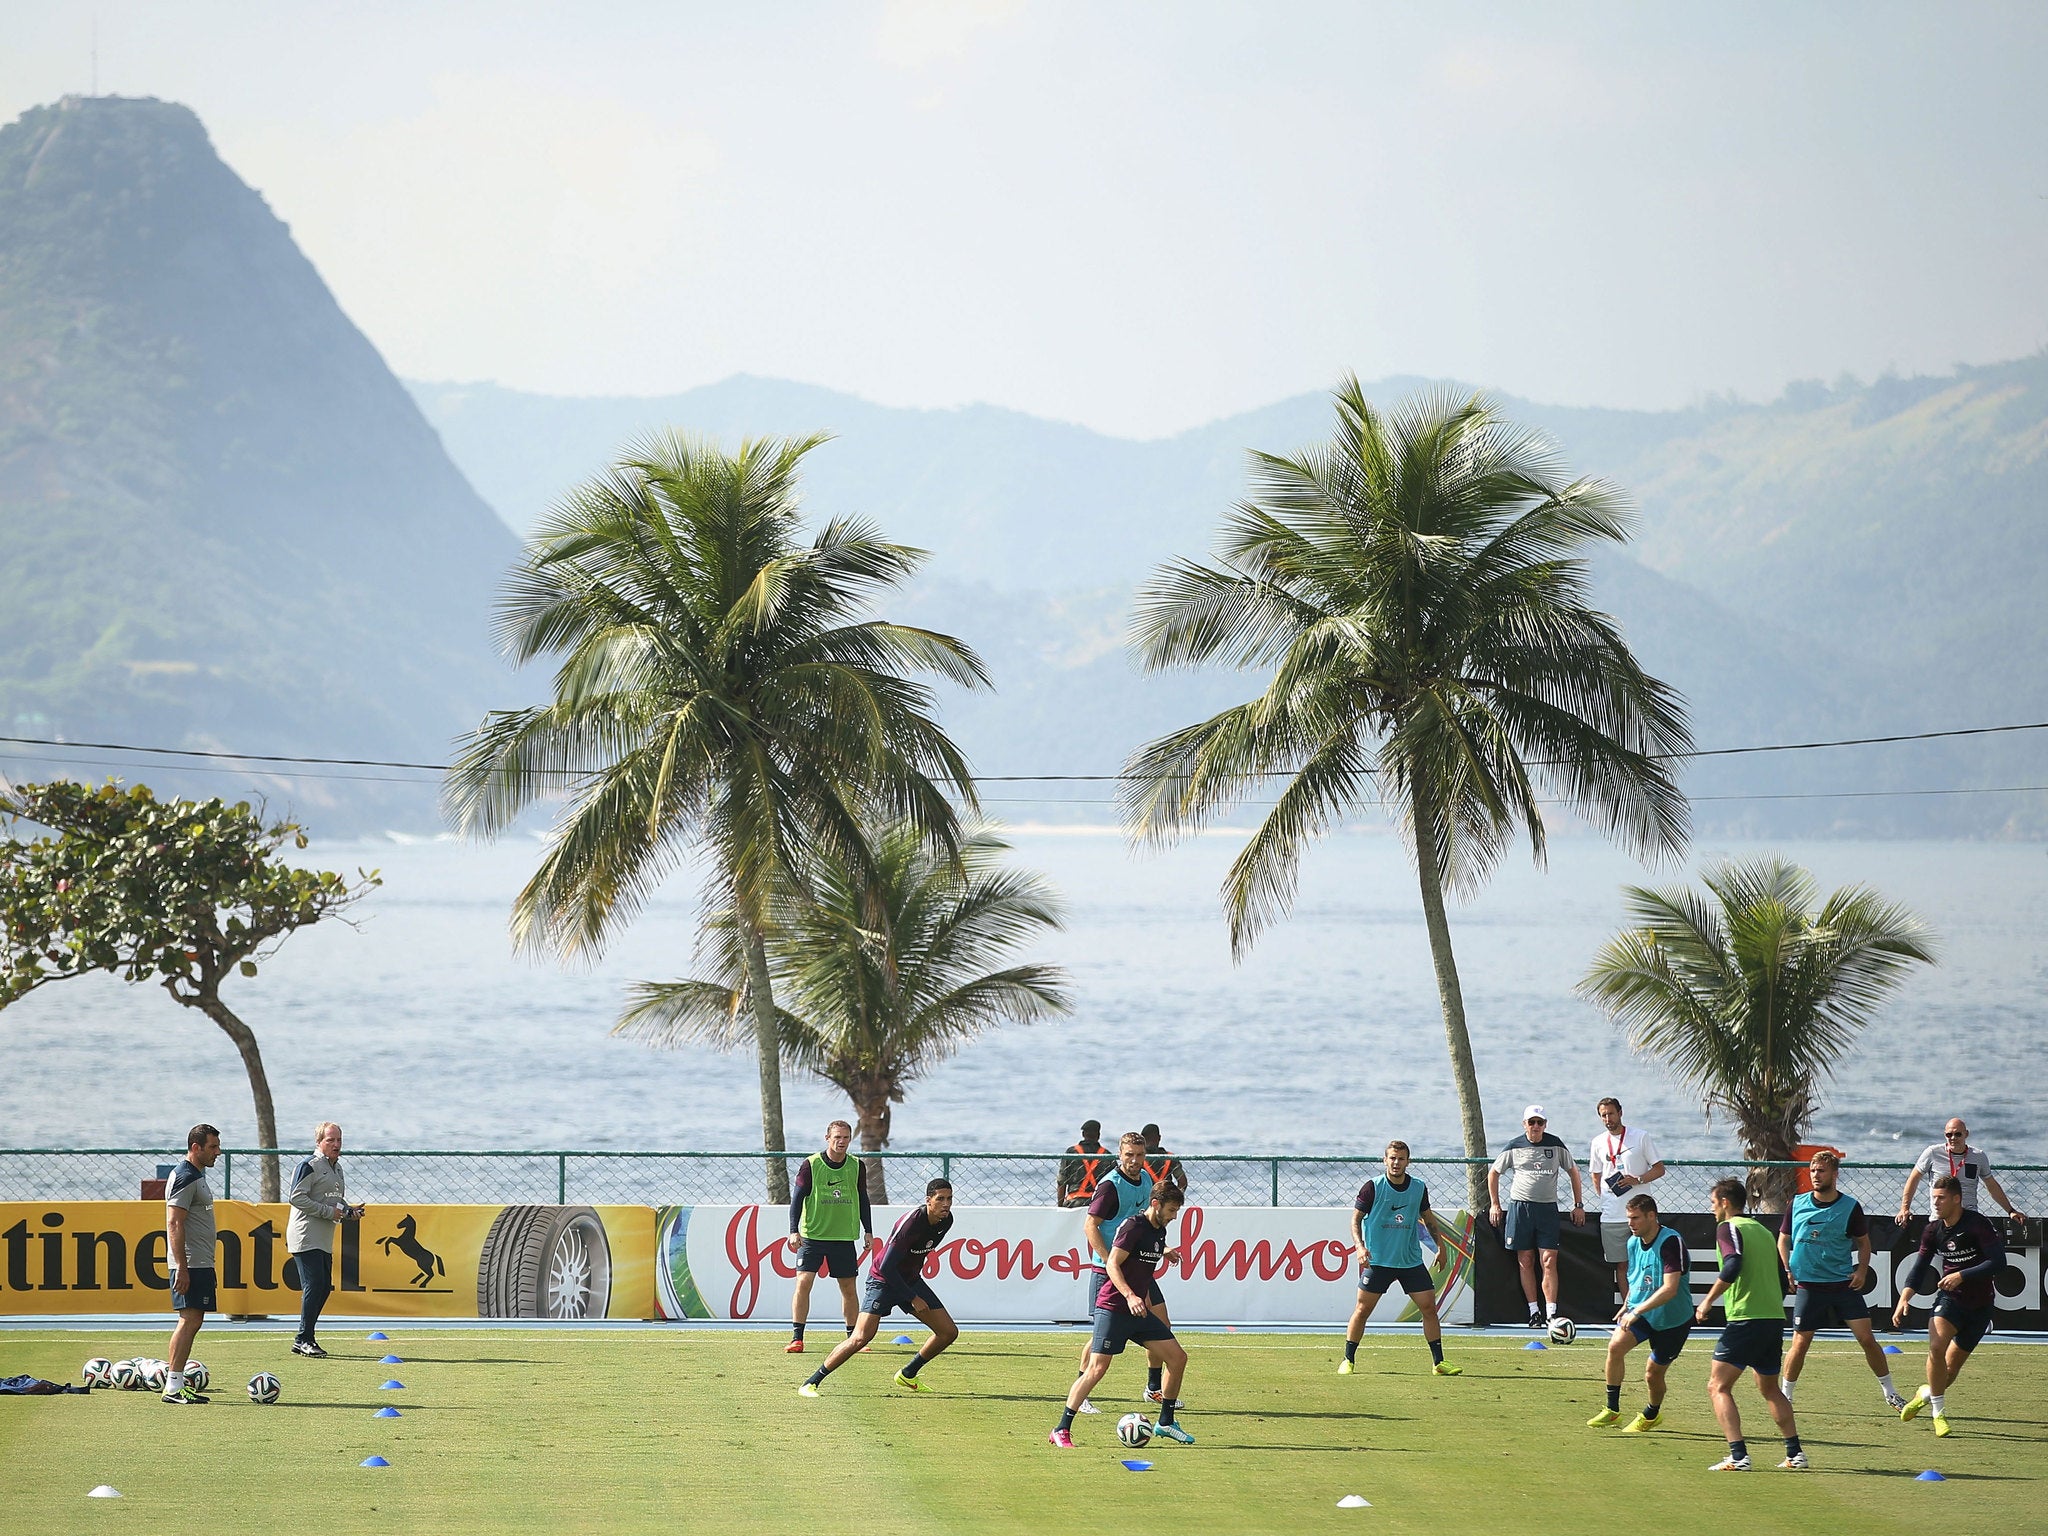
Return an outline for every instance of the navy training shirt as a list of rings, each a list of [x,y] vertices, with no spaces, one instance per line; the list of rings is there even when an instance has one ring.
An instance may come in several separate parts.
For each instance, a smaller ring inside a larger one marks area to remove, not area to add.
[[[880,1269],[885,1279],[893,1283],[902,1283],[919,1276],[926,1261],[944,1240],[955,1220],[950,1211],[937,1225],[932,1222],[926,1207],[920,1206],[900,1219],[891,1235],[881,1260]]]
[[[1123,1249],[1128,1255],[1123,1264],[1124,1281],[1139,1297],[1149,1294],[1168,1247],[1168,1228],[1154,1226],[1146,1215],[1141,1213],[1126,1220],[1119,1229],[1112,1244],[1113,1249]],[[1106,1279],[1097,1297],[1096,1307],[1123,1313],[1129,1312],[1127,1300],[1112,1280]]]

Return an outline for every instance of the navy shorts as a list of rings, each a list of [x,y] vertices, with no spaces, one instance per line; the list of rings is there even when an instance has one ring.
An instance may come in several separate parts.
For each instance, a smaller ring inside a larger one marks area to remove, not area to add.
[[[799,1252],[798,1267],[800,1271],[815,1275],[822,1272],[832,1278],[851,1280],[859,1271],[859,1257],[856,1245],[852,1240],[828,1240],[804,1239]]]
[[[1395,1267],[1372,1265],[1362,1275],[1359,1288],[1362,1292],[1385,1294],[1397,1281],[1408,1296],[1436,1290],[1436,1283],[1426,1265]]]
[[[1640,1316],[1636,1316],[1629,1324],[1630,1331],[1639,1342],[1646,1342],[1649,1346],[1652,1359],[1660,1364],[1668,1364],[1677,1359],[1688,1340],[1693,1324],[1687,1323],[1668,1328],[1655,1328]]]
[[[1082,1277],[1087,1288],[1082,1305],[1082,1316],[1092,1320],[1102,1288],[1107,1282],[1107,1275],[1101,1268],[1083,1268]]]
[[[1712,1355],[1714,1361],[1735,1365],[1739,1369],[1750,1369],[1761,1375],[1777,1376],[1781,1372],[1785,1325],[1782,1319],[1746,1319],[1726,1323]]]
[[[190,1268],[187,1273],[189,1290],[181,1292],[174,1289],[171,1294],[171,1309],[175,1312],[194,1310],[208,1312],[217,1311],[217,1271],[213,1268]]]
[[[1992,1326],[1994,1317],[1994,1306],[1969,1307],[1956,1300],[1951,1293],[1941,1293],[1935,1301],[1931,1315],[1945,1318],[1954,1327],[1956,1344],[1966,1353],[1975,1349]]]
[[[1826,1328],[1845,1327],[1852,1322],[1869,1318],[1868,1306],[1861,1293],[1848,1289],[1820,1291],[1802,1286],[1797,1290],[1793,1305],[1792,1329],[1796,1333],[1810,1333]]]
[[[1558,1248],[1560,1241],[1560,1211],[1554,1202],[1509,1200],[1505,1212],[1504,1235],[1506,1247],[1511,1251],[1523,1251]]]
[[[932,1310],[944,1310],[943,1304],[920,1273],[905,1281],[871,1276],[865,1287],[861,1304],[861,1312],[884,1318],[897,1309],[914,1316],[913,1302],[920,1302]]]
[[[1094,1313],[1094,1329],[1090,1345],[1091,1354],[1119,1355],[1130,1342],[1144,1344],[1172,1340],[1174,1336],[1168,1323],[1152,1312],[1141,1318],[1124,1311],[1098,1307]]]

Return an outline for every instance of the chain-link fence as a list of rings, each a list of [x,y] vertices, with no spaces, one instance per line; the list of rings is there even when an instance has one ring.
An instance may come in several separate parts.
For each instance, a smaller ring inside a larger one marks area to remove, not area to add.
[[[343,1156],[352,1198],[373,1203],[748,1204],[766,1199],[765,1158],[760,1152],[542,1151],[349,1151]],[[1360,1184],[1383,1170],[1379,1158],[1223,1155],[1179,1160],[1192,1201],[1208,1206],[1350,1207]],[[931,1176],[951,1179],[961,1205],[1053,1205],[1066,1155],[903,1151],[870,1159],[889,1198],[899,1204],[917,1199]],[[143,1182],[167,1173],[182,1153],[155,1149],[0,1149],[0,1200],[111,1200],[140,1198]],[[1648,1189],[1668,1211],[1706,1211],[1712,1182],[1766,1168],[1800,1166],[1668,1159],[1666,1175]],[[1848,1161],[1842,1168],[1842,1187],[1877,1214],[1895,1211],[1911,1164]],[[2048,1165],[2007,1165],[1993,1171],[2008,1201],[2031,1216],[2048,1212]],[[254,1149],[225,1150],[213,1180],[222,1198],[254,1199],[260,1190],[261,1152]],[[1446,1208],[1466,1205],[1467,1168],[1486,1164],[1458,1159],[1418,1159],[1412,1166]],[[287,1179],[307,1150],[289,1149],[278,1152]],[[1560,1204],[1570,1205],[1569,1182],[1560,1179]],[[1988,1190],[1980,1203],[1989,1214],[1998,1211]],[[1914,1205],[1926,1211],[1924,1186]],[[1587,1205],[1600,1206],[1588,1184]],[[792,1174],[800,1157],[786,1159]]]

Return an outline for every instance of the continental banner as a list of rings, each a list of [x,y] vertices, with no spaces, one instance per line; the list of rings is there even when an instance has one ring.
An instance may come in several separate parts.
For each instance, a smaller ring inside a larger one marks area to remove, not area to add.
[[[550,1318],[564,1320],[654,1317],[654,1210],[643,1206],[434,1205],[372,1205],[363,1221],[341,1224],[329,1316]],[[157,1201],[0,1203],[0,1314],[98,1314],[166,1311],[169,1294],[164,1205]],[[289,1314],[298,1311],[298,1268],[284,1249],[287,1205],[216,1201],[218,1310],[233,1315]]]
[[[1319,1322],[1339,1325],[1350,1313],[1357,1283],[1346,1210],[1190,1207],[1184,1208],[1172,1239],[1182,1254],[1161,1276],[1171,1315],[1180,1321],[1243,1324]],[[1088,1300],[1083,1278],[1083,1212],[1076,1209],[960,1207],[950,1235],[925,1263],[925,1276],[956,1320],[977,1323],[1086,1321]],[[660,1315],[672,1319],[779,1320],[790,1317],[797,1269],[783,1206],[663,1207],[656,1229]],[[1435,1268],[1446,1321],[1470,1321],[1470,1219],[1459,1213],[1463,1247],[1436,1255]],[[839,1315],[838,1288],[827,1280],[812,1289],[812,1317]],[[1376,1323],[1416,1316],[1400,1292],[1383,1300]],[[908,1206],[876,1211],[877,1231],[885,1235]]]

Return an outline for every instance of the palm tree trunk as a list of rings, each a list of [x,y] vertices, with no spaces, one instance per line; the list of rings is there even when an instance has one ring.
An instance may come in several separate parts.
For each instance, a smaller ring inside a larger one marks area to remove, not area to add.
[[[281,1200],[281,1182],[279,1161],[275,1150],[278,1144],[274,1105],[259,1047],[252,1030],[223,1003],[216,992],[209,989],[187,1003],[196,1006],[218,1025],[236,1045],[242,1057],[252,1091],[259,1144],[264,1150],[260,1166],[260,1199],[267,1203]]]
[[[1484,1158],[1488,1150],[1479,1088],[1462,996],[1443,899],[1441,877],[1426,838],[1418,828],[1416,848],[1422,899],[1459,1106],[1465,1157]],[[1477,1214],[1488,1209],[1484,1166],[1474,1163],[1467,1166],[1467,1208]]]
[[[862,1091],[851,1095],[856,1109],[856,1131],[863,1155],[886,1151],[891,1131],[891,1109],[886,1087],[877,1089],[864,1086]],[[888,1204],[885,1158],[869,1156],[864,1159],[871,1202],[876,1206]]]
[[[746,923],[744,947],[747,988],[753,1015],[758,1058],[765,1169],[768,1199],[771,1204],[787,1204],[789,1195],[785,1132],[781,1091],[779,1034],[763,935],[757,924]]]

